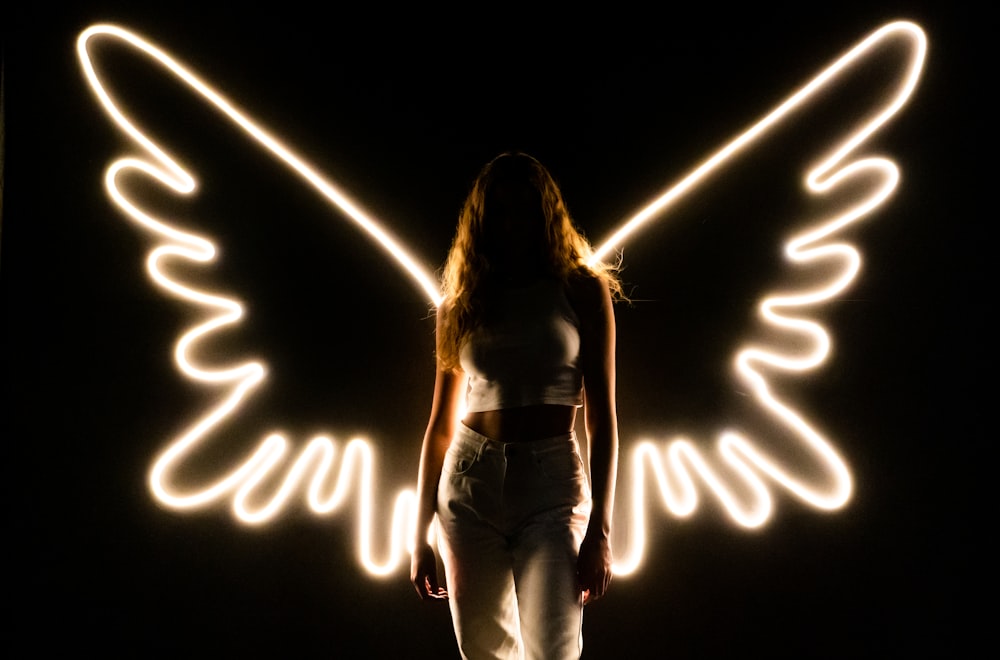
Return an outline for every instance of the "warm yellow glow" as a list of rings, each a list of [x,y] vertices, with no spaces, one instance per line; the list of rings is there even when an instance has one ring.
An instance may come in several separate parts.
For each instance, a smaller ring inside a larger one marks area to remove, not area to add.
[[[210,239],[185,231],[149,214],[118,187],[121,174],[140,173],[178,194],[192,194],[196,179],[119,109],[92,63],[89,46],[96,39],[115,39],[137,50],[176,77],[319,192],[336,209],[357,224],[410,275],[428,298],[439,305],[442,297],[432,277],[377,223],[301,158],[168,54],[131,32],[113,25],[94,25],[79,35],[77,51],[85,76],[103,109],[140,152],[112,162],[104,179],[109,196],[127,216],[159,241],[146,257],[149,277],[165,292],[203,311],[205,320],[184,331],[174,347],[174,359],[182,375],[218,392],[207,412],[159,453],[149,473],[149,485],[156,499],[172,509],[199,509],[231,496],[234,515],[246,524],[262,524],[280,514],[297,495],[318,515],[331,514],[351,499],[357,505],[360,563],[370,573],[383,576],[398,569],[412,550],[416,499],[412,488],[397,492],[385,549],[375,552],[375,521],[385,521],[376,511],[375,456],[370,442],[353,438],[342,447],[328,436],[314,436],[292,460],[293,444],[279,434],[269,434],[248,456],[234,459],[233,467],[210,483],[184,491],[171,484],[174,476],[196,447],[209,440],[216,427],[239,411],[265,379],[265,365],[255,361],[212,368],[193,360],[197,344],[220,329],[240,323],[244,311],[238,300],[168,275],[167,265],[178,260],[208,264],[217,252]],[[715,446],[723,462],[713,467],[703,448],[683,437],[661,445],[648,441],[637,443],[623,467],[620,483],[629,518],[627,543],[617,543],[616,573],[628,574],[640,567],[646,546],[647,502],[646,472],[651,471],[665,508],[676,517],[690,516],[698,507],[699,481],[738,525],[759,528],[771,515],[773,498],[765,480],[774,482],[807,504],[820,509],[837,509],[850,499],[852,476],[835,448],[794,407],[774,396],[763,371],[806,372],[825,362],[831,344],[826,330],[816,321],[789,311],[831,300],[852,282],[860,266],[860,254],[849,244],[824,242],[840,229],[874,210],[890,195],[898,180],[897,166],[885,158],[845,159],[900,108],[914,89],[925,59],[926,39],[918,25],[896,21],[877,30],[635,215],[596,250],[594,259],[603,259],[644,224],[662,216],[672,204],[699,185],[711,172],[745,148],[887,39],[902,39],[912,52],[898,86],[877,115],[866,120],[807,173],[805,185],[816,194],[834,190],[839,182],[861,178],[880,184],[872,195],[789,240],[785,250],[787,258],[798,263],[838,263],[841,268],[820,287],[764,297],[759,308],[764,322],[797,341],[786,344],[808,347],[795,354],[753,344],[739,348],[734,361],[735,374],[750,388],[754,399],[784,433],[791,433],[829,477],[818,484],[797,475],[801,470],[774,459],[748,439],[732,431],[722,431]]]
[[[394,506],[387,557],[381,562],[375,561],[373,520],[384,520],[374,512],[374,460],[369,443],[355,438],[345,448],[333,489],[327,483],[338,445],[327,437],[314,437],[299,453],[277,491],[263,505],[254,505],[261,482],[282,465],[290,443],[278,434],[268,436],[247,458],[234,460],[233,468],[209,484],[183,493],[170,485],[172,473],[179,469],[194,448],[207,440],[217,426],[236,412],[265,378],[265,365],[252,361],[223,368],[207,368],[192,358],[198,343],[220,329],[239,323],[244,309],[234,298],[210,292],[168,274],[168,265],[176,259],[205,264],[215,259],[216,249],[210,239],[179,229],[147,212],[118,187],[119,176],[139,172],[176,193],[191,194],[196,188],[195,178],[126,116],[106,89],[91,59],[89,47],[96,39],[118,39],[160,64],[315,188],[336,208],[360,226],[403,267],[433,302],[439,305],[441,296],[433,278],[387,232],[303,160],[167,53],[131,32],[113,25],[94,25],[78,37],[77,51],[86,79],[108,116],[139,148],[142,154],[117,159],[106,171],[105,185],[109,195],[128,217],[162,241],[149,252],[146,263],[150,278],[165,292],[205,311],[208,319],[185,332],[176,343],[173,356],[180,372],[192,380],[223,390],[217,402],[157,457],[148,476],[153,495],[169,508],[186,509],[204,507],[232,494],[232,508],[238,519],[249,524],[262,524],[279,513],[308,477],[308,506],[319,515],[335,512],[349,495],[357,495],[360,563],[370,572],[381,576],[395,570],[409,554],[407,528],[414,504],[412,490],[400,491]]]
[[[742,527],[760,527],[770,516],[773,499],[764,482],[765,476],[810,506],[826,510],[841,508],[849,499],[853,490],[852,476],[840,453],[793,406],[774,395],[761,367],[792,373],[811,371],[826,361],[832,341],[821,324],[802,315],[794,316],[790,311],[830,301],[850,285],[860,268],[861,258],[856,248],[844,242],[824,242],[849,224],[876,210],[890,195],[900,179],[896,165],[886,158],[870,157],[848,162],[848,157],[904,105],[916,86],[926,57],[927,39],[920,27],[910,22],[893,22],[876,30],[741,134],[713,154],[629,220],[595,251],[594,259],[599,261],[620,246],[645,223],[663,216],[673,203],[698,186],[713,172],[784,119],[889,39],[902,40],[911,53],[896,89],[888,93],[879,111],[856,126],[853,132],[832,147],[805,176],[805,187],[814,194],[831,193],[840,183],[866,181],[874,192],[788,240],[784,249],[786,258],[798,264],[819,263],[838,266],[825,282],[817,287],[764,297],[759,306],[760,318],[787,339],[781,348],[746,345],[737,350],[733,368],[762,410],[771,416],[777,428],[790,433],[828,477],[818,485],[795,475],[803,469],[782,465],[748,438],[729,430],[721,432],[714,447],[730,471],[734,471],[755,499],[744,503],[735,497],[697,446],[684,438],[665,443],[662,453],[652,442],[643,442],[634,448],[625,490],[629,495],[629,540],[614,567],[617,574],[628,574],[639,568],[646,543],[646,465],[652,470],[665,507],[676,516],[689,516],[698,505],[694,478],[699,477],[733,520]],[[787,346],[807,346],[794,354]]]

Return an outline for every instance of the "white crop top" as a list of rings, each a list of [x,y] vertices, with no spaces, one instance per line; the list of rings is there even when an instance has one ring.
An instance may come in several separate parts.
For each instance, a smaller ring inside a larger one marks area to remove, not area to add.
[[[580,362],[579,320],[568,300],[562,283],[555,279],[545,278],[523,287],[500,290],[490,297],[487,317],[468,337],[460,352],[460,365],[468,376],[467,413],[545,404],[581,406],[583,402],[583,378]]]

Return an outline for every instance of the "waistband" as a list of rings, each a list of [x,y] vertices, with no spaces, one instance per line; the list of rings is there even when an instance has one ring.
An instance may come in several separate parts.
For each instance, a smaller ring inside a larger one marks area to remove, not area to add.
[[[505,442],[493,439],[479,433],[468,427],[463,422],[459,422],[452,443],[454,445],[462,445],[476,450],[477,454],[488,452],[497,452],[506,456],[515,453],[538,453],[570,447],[577,450],[577,441],[575,431],[554,436],[535,440],[515,442]]]

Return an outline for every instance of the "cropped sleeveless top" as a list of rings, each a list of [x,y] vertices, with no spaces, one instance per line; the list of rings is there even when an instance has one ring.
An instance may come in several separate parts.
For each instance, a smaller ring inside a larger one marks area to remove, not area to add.
[[[469,335],[460,351],[460,365],[468,376],[467,413],[545,404],[581,406],[583,402],[583,377],[580,362],[579,320],[566,295],[563,282],[546,277],[524,287],[501,289],[491,297],[483,321]]]

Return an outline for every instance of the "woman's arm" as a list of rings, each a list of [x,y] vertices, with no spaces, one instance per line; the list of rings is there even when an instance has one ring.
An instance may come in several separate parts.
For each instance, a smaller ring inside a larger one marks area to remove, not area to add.
[[[439,366],[436,373],[430,419],[423,439],[417,485],[417,519],[414,551],[411,557],[411,580],[422,600],[447,598],[447,593],[438,582],[436,557],[427,539],[436,511],[437,490],[444,458],[455,430],[465,374],[442,370]],[[440,328],[441,310],[438,311],[438,324]]]
[[[612,573],[612,556],[610,541],[617,471],[618,438],[615,389],[615,324],[613,306],[609,289],[604,281],[597,278],[588,278],[578,285],[577,315],[580,319],[581,353],[585,393],[585,423],[588,439],[589,459],[593,507],[587,531],[581,547],[578,562],[579,587],[585,593],[585,602],[590,602],[603,596],[610,584]]]

